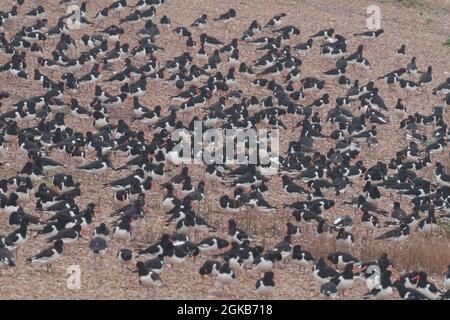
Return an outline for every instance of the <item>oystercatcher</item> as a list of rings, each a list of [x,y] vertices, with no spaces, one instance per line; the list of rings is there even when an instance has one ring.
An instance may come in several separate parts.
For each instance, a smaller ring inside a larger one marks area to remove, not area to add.
[[[271,271],[267,271],[269,272],[265,272],[263,278],[257,280],[256,285],[256,292],[261,295],[267,297],[271,296],[272,295],[275,288],[274,275],[275,274]]]
[[[53,262],[57,260],[63,253],[63,245],[64,247],[63,240],[59,239],[54,242],[52,246],[31,257],[26,260],[26,263],[37,264],[43,264],[47,265],[47,272],[48,270],[53,268],[51,266]]]

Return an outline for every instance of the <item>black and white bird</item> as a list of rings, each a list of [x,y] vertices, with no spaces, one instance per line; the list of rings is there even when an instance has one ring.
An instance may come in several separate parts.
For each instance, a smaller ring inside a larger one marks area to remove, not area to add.
[[[70,228],[66,228],[61,230],[55,235],[47,239],[47,242],[51,242],[55,243],[56,241],[60,240],[65,244],[72,244],[76,242],[81,235],[80,234],[82,228],[80,224],[76,224],[76,225]]]
[[[237,224],[235,220],[234,219],[230,219],[228,222],[228,235],[232,240],[242,244],[244,240],[248,240],[249,238],[248,234],[243,230],[238,228],[237,229]]]
[[[403,103],[402,104],[402,100],[403,99],[399,98],[398,97],[397,102],[394,108],[394,111],[399,114],[404,114],[408,111],[407,110]]]
[[[14,267],[16,266],[15,261],[14,263],[13,257],[10,251],[6,248],[5,248],[3,243],[1,241],[0,243],[0,268],[4,267],[2,266]]]
[[[300,43],[292,47],[292,49],[301,54],[304,55],[311,50],[313,43],[314,40],[312,39],[308,39],[307,42],[303,43]]]
[[[300,226],[292,224],[291,222],[287,222],[286,225],[286,234],[292,237],[293,238],[299,238],[301,235],[301,231]]]
[[[360,264],[359,260],[348,253],[340,251],[330,253],[326,258],[343,270],[348,264]]]
[[[406,45],[402,44],[400,48],[396,50],[396,56],[401,57],[406,55]]]
[[[383,29],[379,29],[375,31],[366,31],[368,32],[358,33],[357,33],[353,35],[357,37],[361,37],[364,39],[373,39],[378,37],[385,32],[384,31]]]
[[[300,268],[305,267],[310,267],[314,262],[314,258],[310,252],[308,251],[302,250],[301,246],[296,244],[293,248],[292,254],[291,259],[292,257],[292,262],[300,267]]]
[[[201,29],[206,27],[207,25],[207,21],[208,17],[207,14],[202,14],[200,17],[196,18],[194,22],[191,25],[191,27],[196,27]]]
[[[42,6],[40,5],[34,9],[30,10],[27,14],[26,12],[26,17],[33,19],[41,19],[45,13],[45,8]]]
[[[344,270],[339,276],[336,276],[329,281],[332,282],[336,285],[337,292],[341,294],[342,297],[344,297],[345,291],[349,289],[353,286],[355,280],[355,276],[353,272],[353,263],[349,263],[345,265]]]
[[[200,40],[203,45],[215,46],[219,45],[223,45],[223,42],[213,37],[206,34],[207,33],[202,33],[200,36]]]
[[[432,70],[432,66],[428,66],[427,71],[422,74],[419,79],[419,83],[422,87],[423,86],[431,82],[432,82],[433,78]]]
[[[219,21],[227,23],[233,20],[236,16],[236,10],[232,8],[231,9],[230,9],[226,13],[222,14],[216,18],[212,19],[215,21]]]
[[[256,292],[261,295],[267,297],[271,296],[273,294],[275,287],[274,277],[274,273],[271,271],[267,271],[269,272],[265,272],[263,278],[257,280],[256,285]]]
[[[335,30],[331,28],[329,29],[321,30],[316,33],[310,37],[313,38],[320,38],[318,39],[325,38],[330,38],[335,32]]]
[[[287,194],[294,197],[298,197],[302,194],[306,194],[310,193],[307,190],[291,181],[291,180],[287,175],[283,175],[282,177],[283,189]]]
[[[340,228],[336,237],[336,243],[344,247],[348,247],[353,246],[354,242],[355,244],[355,239],[352,233],[345,231],[345,228]]]
[[[264,28],[268,28],[280,25],[282,20],[286,15],[286,13],[282,13],[274,16],[264,25]]]
[[[446,173],[446,171],[444,167],[440,162],[436,162],[436,169],[435,173],[436,177],[436,181],[439,185],[443,186],[447,186],[450,187],[450,175]]]
[[[105,239],[101,237],[96,237],[92,239],[89,244],[89,248],[94,256],[103,256],[106,254],[107,250],[107,243]]]
[[[381,273],[380,277],[380,281],[378,285],[362,297],[365,299],[384,300],[392,298],[393,290],[391,279],[392,272],[389,270],[385,270]]]
[[[208,237],[199,242],[197,245],[198,250],[202,253],[212,252],[228,247],[229,243],[227,240],[217,237]]]
[[[20,227],[6,236],[3,242],[7,249],[11,251],[15,250],[17,254],[17,248],[25,243],[27,240],[28,224],[24,221],[20,222]]]
[[[235,270],[234,272],[230,267],[230,266],[229,262],[225,262],[220,268],[217,274],[215,280],[223,286],[226,286],[232,283],[236,278]]]
[[[131,249],[124,248],[119,250],[118,251],[116,257],[117,261],[122,265],[130,263],[133,259],[134,257],[133,253]]]
[[[410,62],[410,64],[409,62],[406,68],[407,73],[412,73],[414,74],[418,72],[418,71],[416,63],[416,59],[418,58],[414,57],[413,57]]]
[[[442,95],[450,93],[450,77],[445,80],[447,81],[445,81],[435,88],[433,90],[433,94],[436,95]]]
[[[99,237],[104,239],[107,240],[110,234],[109,228],[107,227],[105,223],[101,223],[99,226],[94,228],[92,235],[93,238],[97,238]]]
[[[328,299],[336,299],[337,297],[338,292],[337,287],[335,283],[331,281],[325,283],[320,286],[320,294],[324,297]]]
[[[91,173],[101,173],[105,171],[109,168],[113,168],[108,156],[101,156],[99,159],[85,165],[81,166],[78,167],[79,170]]]
[[[418,273],[418,279],[417,286],[416,290],[426,297],[431,300],[436,300],[440,299],[442,293],[440,291],[432,282],[428,281],[428,277],[426,273],[422,271]]]
[[[320,285],[322,285],[328,282],[332,279],[339,276],[341,274],[334,269],[328,266],[325,261],[323,257],[322,256],[314,266],[313,271],[313,276],[315,281]]]
[[[151,288],[167,286],[161,279],[158,274],[146,266],[144,262],[140,261],[136,262],[136,266],[138,270],[138,275],[139,283],[142,287],[147,288]]]
[[[158,274],[162,273],[162,270],[163,272],[165,266],[165,262],[163,258],[163,255],[160,255],[156,257],[145,261],[144,262],[146,268],[149,269]]]
[[[393,285],[396,289],[403,300],[428,300],[428,298],[424,295],[415,289],[406,287],[404,283],[400,280],[396,280],[393,284]]]
[[[201,267],[200,266],[199,272],[202,277],[203,280],[205,276],[209,276],[213,278],[217,276],[221,267],[221,263],[219,261],[215,260],[206,260]]]
[[[256,258],[254,262],[253,263],[253,271],[258,274],[268,272],[273,270],[275,262],[277,261],[281,261],[282,260],[282,256],[280,252],[274,250],[267,253]]]
[[[64,242],[60,239],[54,242],[52,246],[31,257],[26,260],[26,263],[47,265],[47,272],[49,267],[50,268],[51,268],[51,264],[55,262],[56,260],[62,256],[63,252]]]
[[[379,236],[375,237],[375,240],[388,240],[394,242],[400,242],[404,241],[409,237],[410,233],[410,227],[406,224],[402,223],[400,226],[388,231],[383,234]]]
[[[132,236],[132,227],[130,222],[130,218],[122,220],[113,228],[111,236],[114,239],[125,240],[125,241],[129,240]]]
[[[444,274],[443,285],[445,290],[450,290],[450,264],[445,271]]]

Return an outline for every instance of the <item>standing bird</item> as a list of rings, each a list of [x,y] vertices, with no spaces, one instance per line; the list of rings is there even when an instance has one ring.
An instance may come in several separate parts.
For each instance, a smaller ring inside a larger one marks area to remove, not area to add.
[[[353,245],[355,241],[353,234],[349,232],[345,231],[345,229],[344,228],[340,228],[336,237],[336,242],[337,244],[345,247],[349,247]]]
[[[413,57],[410,62],[407,66],[406,69],[408,74],[409,73],[414,73],[414,74],[418,72],[418,70],[416,64],[416,57]]]
[[[293,248],[292,256],[292,260],[294,264],[297,264],[300,268],[303,267],[310,267],[314,262],[314,258],[310,252],[303,250],[302,249],[300,245],[295,245]]]
[[[343,296],[344,298],[345,290],[349,289],[353,286],[354,280],[353,265],[354,264],[350,263],[345,266],[343,273],[338,276],[337,276],[330,280],[330,282],[333,282],[336,286],[337,291],[341,294],[342,298]]]
[[[432,74],[432,66],[428,66],[427,71],[420,76],[419,80],[419,84],[422,86],[431,82],[432,82],[433,77]]]
[[[4,266],[6,266],[15,267],[15,263],[12,256],[11,252],[6,248],[5,248],[3,243],[0,240],[0,268]]]
[[[339,272],[332,268],[327,265],[323,257],[321,257],[313,269],[313,276],[315,281],[320,285],[322,285],[328,282],[332,279],[340,276]]]
[[[99,226],[94,229],[93,234],[93,238],[95,238],[100,237],[105,239],[106,241],[110,233],[110,232],[108,228],[105,223],[101,223]]]
[[[273,293],[275,286],[274,277],[274,273],[271,271],[267,272],[265,272],[263,278],[257,280],[256,285],[256,292],[261,295],[267,297],[271,296]]]
[[[401,57],[406,55],[406,45],[402,44],[400,48],[396,50],[396,56]]]
[[[144,262],[140,261],[136,262],[136,266],[138,270],[139,284],[145,288],[150,288],[166,286],[162,281],[158,274],[145,266]]]
[[[31,257],[26,260],[26,263],[37,264],[45,264],[47,267],[47,273],[51,268],[52,270],[52,263],[62,256],[63,252],[64,242],[60,239],[59,239],[54,242],[52,246],[45,249],[36,255],[35,255]]]
[[[380,283],[374,288],[363,296],[364,299],[387,300],[386,299],[392,298],[393,289],[392,286],[391,278],[392,272],[389,270],[384,270],[381,275],[380,279]]]
[[[216,281],[222,285],[222,286],[226,286],[230,284],[236,279],[236,275],[234,271],[230,268],[230,266],[229,262],[225,262],[220,268],[216,277]]]
[[[107,248],[107,243],[105,239],[101,237],[96,237],[92,239],[89,244],[89,248],[94,256],[103,256],[106,254]]]
[[[438,289],[433,283],[428,281],[428,277],[426,273],[422,271],[423,272],[419,272],[417,285],[417,289],[416,290],[431,300],[436,300],[440,299],[441,295],[441,293]]]
[[[127,240],[131,239],[132,233],[132,228],[131,226],[130,219],[123,219],[125,220],[121,220],[119,224],[115,226],[112,232],[112,238],[115,239],[123,240],[127,241]]]
[[[204,281],[204,277],[207,275],[209,275],[212,277],[216,277],[218,274],[221,267],[221,263],[219,261],[213,260],[206,260],[202,266],[199,270],[199,272],[202,277],[202,281]]]

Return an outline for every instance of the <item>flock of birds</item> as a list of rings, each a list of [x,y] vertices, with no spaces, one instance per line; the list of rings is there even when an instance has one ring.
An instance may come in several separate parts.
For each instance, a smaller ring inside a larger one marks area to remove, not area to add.
[[[362,261],[348,252],[357,239],[351,232],[354,218],[377,241],[403,242],[416,232],[431,236],[439,230],[438,222],[450,219],[450,177],[443,163],[436,161],[436,154],[445,152],[450,133],[444,114],[450,102],[450,78],[431,92],[443,97],[443,105],[409,115],[401,98],[393,108],[387,107],[376,84],[385,81],[393,91],[421,91],[433,82],[432,66],[423,72],[418,71],[415,57],[406,65],[364,84],[347,76],[355,70],[369,74],[372,65],[364,56],[364,45],[373,44],[385,33],[382,29],[354,34],[352,38],[364,41],[355,52],[347,52],[348,40],[333,29],[320,30],[298,44],[300,30],[292,25],[283,25],[284,13],[276,15],[262,26],[255,19],[240,36],[227,43],[206,33],[209,25],[229,26],[238,15],[232,8],[213,19],[205,13],[188,26],[172,27],[169,16],[156,13],[165,0],[119,0],[98,11],[87,12],[87,2],[80,3],[78,16],[74,11],[58,18],[56,25],[48,25],[44,3],[29,11],[23,9],[25,0],[15,0],[11,10],[0,13],[0,39],[1,77],[11,79],[17,88],[24,80],[42,84],[45,94],[37,95],[22,89],[25,99],[12,101],[9,92],[0,91],[0,99],[7,101],[0,116],[0,153],[15,151],[15,159],[27,158],[21,170],[0,180],[0,210],[4,230],[11,229],[10,233],[0,237],[0,268],[15,268],[20,247],[28,243],[50,243],[49,247],[24,260],[28,263],[47,265],[47,272],[61,256],[70,254],[70,246],[83,237],[90,238],[89,249],[95,257],[106,255],[109,241],[133,242],[137,234],[146,233],[146,215],[151,207],[145,197],[161,188],[166,190],[158,215],[167,215],[167,225],[176,232],[160,234],[157,242],[138,250],[123,248],[116,253],[120,264],[132,264],[142,287],[170,286],[159,277],[168,266],[208,256],[198,273],[226,287],[250,272],[258,277],[255,287],[257,293],[268,296],[274,292],[277,263],[296,264],[305,270],[310,270],[321,294],[327,297],[343,296],[359,279],[369,287],[363,298],[390,299],[395,289],[402,299],[450,299],[450,266],[439,289],[423,271],[396,270],[385,252],[377,261]],[[272,205],[266,200],[271,191],[267,184],[275,177],[266,175],[267,164],[232,165],[207,163],[201,167],[201,181],[194,183],[190,166],[180,164],[179,141],[171,140],[171,132],[181,128],[190,139],[195,121],[201,121],[204,128],[278,128],[288,137],[287,150],[278,157],[258,140],[258,150],[266,147],[272,163],[279,165],[280,186],[286,195],[284,208]],[[233,217],[254,213],[260,219],[284,210],[292,212],[292,219],[286,223],[286,233],[281,242],[270,248],[261,247],[234,219],[229,219],[227,237],[207,234],[221,232],[198,213],[198,203],[207,201],[207,192],[219,187],[225,194],[213,206]],[[99,192],[112,192],[116,208],[111,214],[113,224],[107,222],[95,203],[80,206],[83,184],[67,173],[68,168],[101,176],[105,172],[118,172],[122,177],[96,187]],[[394,111],[401,117],[400,128],[404,130],[405,143],[388,164],[380,161],[369,167],[361,152],[363,148],[389,142],[377,140],[377,132],[392,120]],[[334,238],[340,249],[323,257],[315,257],[294,241],[302,242],[305,236],[321,239]],[[302,58],[317,51],[321,58],[335,60],[335,67],[314,77],[302,77]],[[176,92],[166,105],[151,108],[141,103],[156,82],[162,82]],[[175,33],[184,47],[183,53],[166,61],[158,60],[157,55],[164,50],[157,42],[169,33]],[[346,215],[330,221],[325,215],[339,204],[354,207],[361,215]],[[347,88],[347,94],[332,101],[326,88],[332,86]],[[253,61],[243,61],[240,47],[251,48],[259,57]],[[409,209],[403,209],[400,202],[392,201],[382,194],[410,198]],[[344,197],[347,188],[362,182],[357,198]],[[378,207],[379,200],[393,202],[392,212],[386,212]],[[245,83],[257,88],[258,96],[246,94],[241,86]],[[66,124],[68,118],[90,129],[84,132]],[[317,147],[325,140],[335,145],[322,154]],[[80,94],[91,98],[90,106],[83,105],[76,97]],[[407,48],[403,45],[393,53],[403,59]],[[36,203],[32,214],[23,208],[34,199]],[[425,177],[425,168],[434,168],[432,180]],[[65,7],[78,1],[61,0],[60,5]],[[130,39],[138,39],[136,47],[130,48]],[[19,32],[11,33],[11,26],[18,24]],[[93,34],[82,33],[85,28],[96,30]],[[119,109],[126,110],[126,117],[117,115]],[[51,159],[54,154],[66,161]],[[74,40],[74,34],[80,34],[79,42]],[[301,230],[294,220],[306,226]],[[427,138],[425,130],[432,132]]]

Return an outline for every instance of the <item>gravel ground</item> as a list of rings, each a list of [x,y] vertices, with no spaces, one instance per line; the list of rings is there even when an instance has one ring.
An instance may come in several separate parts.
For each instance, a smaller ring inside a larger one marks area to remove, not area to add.
[[[220,39],[226,43],[235,37],[239,37],[254,18],[262,25],[275,14],[284,12],[288,14],[283,23],[300,27],[301,33],[290,44],[296,44],[319,30],[332,27],[350,40],[348,53],[355,51],[361,40],[352,37],[352,33],[365,31],[367,7],[376,2],[381,8],[384,34],[376,40],[366,42],[364,55],[371,63],[372,69],[369,73],[350,66],[347,76],[362,83],[407,64],[412,56],[416,56],[419,70],[425,70],[428,65],[433,65],[434,77],[432,85],[413,94],[392,90],[382,83],[376,83],[388,106],[394,107],[397,97],[402,97],[409,113],[418,112],[428,114],[434,106],[441,105],[440,97],[431,96],[431,88],[450,76],[450,49],[441,45],[450,35],[450,1],[420,1],[418,5],[407,7],[394,1],[313,1],[281,1],[271,0],[243,1],[189,0],[189,8],[186,1],[170,0],[158,9],[157,20],[165,13],[171,18],[173,27],[187,25],[203,13],[215,17],[233,7],[239,16],[227,27],[213,23],[208,26],[207,33]],[[165,269],[161,276],[168,287],[147,291],[140,287],[136,274],[116,264],[115,255],[118,249],[125,247],[136,249],[153,242],[164,232],[173,232],[173,226],[165,227],[164,214],[159,205],[163,192],[155,192],[147,198],[146,232],[126,244],[113,240],[108,242],[108,254],[94,262],[88,248],[89,239],[81,239],[54,265],[55,273],[47,274],[45,269],[24,264],[25,259],[47,246],[43,239],[37,237],[23,246],[18,253],[16,269],[0,270],[0,299],[257,299],[254,289],[257,276],[241,274],[228,291],[223,291],[208,280],[203,283],[197,271],[206,258],[191,260],[180,266]],[[362,241],[363,235],[357,224],[353,230],[358,242],[350,252],[363,259],[375,258],[384,250],[391,253],[398,269],[422,268],[433,273],[433,279],[440,285],[439,273],[450,261],[449,241],[439,232],[429,240],[415,234],[408,243],[396,248],[368,240]],[[102,211],[94,217],[93,227],[102,222],[112,223],[109,213],[113,210],[112,191],[98,191],[101,184],[128,173],[107,172],[98,176],[74,170],[76,164],[65,160],[55,151],[50,156],[66,164],[65,172],[73,175],[75,180],[82,183],[82,197],[76,202],[81,206],[94,201]],[[257,241],[269,247],[282,240],[283,224],[294,219],[282,209],[282,204],[293,201],[282,194],[280,177],[273,176],[269,184],[270,195],[266,199],[279,208],[276,216],[265,215],[252,222],[249,231]],[[275,299],[318,299],[318,289],[310,270],[300,270],[291,264],[275,267],[276,281]],[[398,127],[400,119],[391,111],[391,124],[378,128],[379,145],[362,151],[362,157],[366,168],[378,161],[388,161],[405,143],[404,133]],[[17,100],[44,93],[43,89],[31,80],[8,79],[2,74],[0,78],[0,90],[9,91],[11,98],[3,100],[2,113]],[[207,201],[200,206],[200,215],[206,216],[209,223],[218,227],[217,235],[225,237],[227,221],[231,216],[220,212],[218,198],[225,193],[231,194],[231,188],[221,188],[217,192],[208,189]],[[303,59],[302,77],[318,75],[334,66],[334,60],[319,57],[319,50],[316,45],[310,54]],[[0,178],[10,177],[23,166],[27,158],[13,147],[0,156]],[[156,43],[166,50],[156,55],[160,62],[183,52],[185,43],[172,33],[163,32]],[[159,82],[140,101],[147,106],[170,105],[168,97],[175,92]],[[304,236],[296,242],[317,256],[335,249],[335,242],[320,243],[304,230]],[[329,219],[339,215],[350,214],[358,221],[352,209],[341,205],[343,201],[357,194],[362,185],[359,181],[337,201],[336,212],[325,212],[325,217]],[[81,288],[73,290],[66,287],[67,267],[78,264],[81,271]],[[52,26],[65,9],[45,3],[47,16]],[[239,78],[239,86],[247,95],[268,96],[268,91],[258,91],[248,85],[244,78]],[[346,90],[327,80],[326,89],[332,100],[344,94]],[[358,299],[367,291],[364,283],[357,283],[345,298]],[[257,57],[252,46],[240,45],[241,60],[250,61]],[[119,108],[112,121],[122,118],[129,119],[133,102],[127,101],[123,108]],[[82,123],[68,115],[66,124],[83,131],[92,130],[91,123]],[[88,3],[88,18],[112,1],[101,0]],[[85,90],[76,95],[82,105],[88,105],[93,95]],[[37,6],[40,0],[28,0],[19,12],[24,13]],[[393,53],[404,43],[407,47],[407,56],[400,60]],[[8,37],[25,23],[19,20],[7,27]],[[299,134],[298,130],[282,132],[283,141],[291,140]],[[200,168],[193,167],[189,169],[196,182],[202,178]],[[318,141],[318,147],[323,153],[333,145],[328,141]],[[448,151],[436,157],[449,169]],[[94,34],[95,27],[71,34],[77,41],[82,33]],[[247,222],[246,212],[234,216],[240,225]],[[0,234],[6,234],[5,217],[0,215]],[[10,6],[10,1],[1,1],[0,10],[7,11]],[[137,40],[131,36],[121,39],[130,43],[131,49]],[[425,177],[434,179],[434,169],[427,169]],[[33,202],[25,206],[25,211],[34,213]],[[389,211],[393,201],[388,201],[380,206]],[[102,86],[108,91],[117,92],[117,87]],[[407,200],[394,196],[408,209]],[[102,21],[97,28],[102,29],[108,26],[108,22]],[[305,105],[318,97],[309,95]],[[30,60],[28,70],[33,70],[35,62]],[[116,159],[115,164],[123,163],[125,159]],[[198,40],[199,31],[194,31],[194,38]],[[72,50],[72,56],[77,56],[77,50]],[[0,63],[6,63],[5,59],[0,57]],[[287,147],[282,143],[282,152]],[[432,245],[436,250],[428,250]]]

